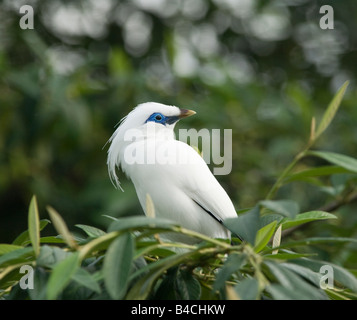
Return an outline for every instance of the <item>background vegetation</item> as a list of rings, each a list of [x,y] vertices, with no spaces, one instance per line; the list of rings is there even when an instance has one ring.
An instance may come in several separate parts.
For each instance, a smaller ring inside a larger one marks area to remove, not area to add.
[[[98,1],[18,1],[4,0],[0,5],[0,243],[12,243],[20,233],[28,228],[28,205],[36,193],[42,225],[49,217],[45,208],[48,204],[60,213],[70,230],[83,241],[87,234],[73,226],[77,224],[95,226],[105,231],[113,221],[104,215],[116,218],[142,214],[132,184],[122,175],[123,194],[112,186],[107,174],[105,145],[118,121],[140,102],[156,101],[194,109],[198,115],[178,124],[180,128],[233,128],[233,170],[230,175],[218,177],[238,209],[253,208],[259,203],[262,213],[283,213],[262,200],[288,200],[290,219],[295,219],[297,213],[315,211],[334,212],[337,219],[303,225],[283,238],[287,243],[313,237],[355,238],[357,230],[356,201],[356,167],[357,111],[355,104],[357,93],[355,85],[356,69],[357,22],[355,1],[315,1],[297,0],[275,1],[212,0]],[[297,250],[299,254],[318,254],[314,257],[355,271],[357,261],[356,246],[353,241],[314,242]],[[336,92],[348,79],[349,85],[333,122],[309,148],[346,155],[351,158],[331,158],[331,154],[304,154],[285,177],[280,175],[311,139],[311,121],[315,116],[317,131],[323,120],[323,115]],[[35,29],[23,31],[19,26],[19,7],[24,4],[32,4],[35,14]],[[276,281],[278,277],[271,276],[279,267],[267,265],[263,271],[268,283],[259,278],[257,296],[272,296],[275,289],[267,290],[265,284]],[[322,30],[319,26],[321,15],[319,11],[322,4],[331,4],[334,10],[334,30]],[[250,258],[248,266],[241,261],[242,268],[233,280],[240,281],[241,275],[259,276]],[[217,243],[208,241],[208,246],[218,251],[239,254],[248,249],[216,247]],[[25,237],[14,244],[32,250],[37,242]],[[192,279],[179,268],[165,279]],[[265,230],[263,239],[277,231],[281,221],[275,218],[276,223]],[[46,237],[60,232],[50,224],[40,234]],[[83,253],[70,260],[75,267],[79,262],[90,263]],[[47,273],[54,262],[39,260],[39,264]],[[270,254],[263,247],[270,244],[264,240],[258,247],[258,253]],[[37,260],[39,255],[27,252],[21,259]],[[189,256],[202,267],[201,251],[198,256]],[[269,193],[279,177],[283,177],[274,193]],[[218,268],[224,264],[224,255],[215,262]],[[294,174],[312,168],[323,168],[316,171]],[[104,253],[88,251],[98,258]],[[103,285],[103,278],[98,274],[97,283]],[[123,293],[118,294],[111,292],[111,297],[122,297]],[[257,223],[254,234],[264,224]],[[58,250],[46,245],[43,250]],[[257,244],[253,238],[251,248],[256,248]],[[134,243],[129,236],[123,240]],[[135,225],[134,230],[144,231]],[[100,234],[90,235],[94,239]]]

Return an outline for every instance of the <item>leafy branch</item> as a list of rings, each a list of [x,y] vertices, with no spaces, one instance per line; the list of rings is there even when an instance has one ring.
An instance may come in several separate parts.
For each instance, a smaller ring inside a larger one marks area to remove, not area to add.
[[[115,219],[106,232],[91,226],[77,225],[88,237],[74,237],[59,214],[51,208],[47,208],[55,228],[61,236],[41,237],[40,233],[50,220],[40,220],[35,196],[29,206],[28,225],[29,229],[16,239],[13,244],[0,244],[0,296],[6,299],[14,299],[18,291],[21,275],[18,270],[23,265],[31,265],[35,270],[36,275],[34,285],[36,290],[27,290],[29,299],[58,299],[65,298],[78,299],[101,298],[124,299],[172,298],[179,299],[258,299],[265,297],[276,299],[282,298],[326,299],[330,296],[348,299],[357,294],[357,280],[348,270],[335,266],[338,271],[335,276],[336,289],[321,290],[317,266],[328,263],[316,260],[307,260],[311,254],[303,254],[290,251],[295,247],[338,242],[342,243],[357,242],[353,238],[313,238],[270,245],[270,238],[280,229],[284,230],[313,221],[335,219],[334,215],[320,211],[301,213],[269,222],[260,216],[260,205],[237,218],[226,220],[226,226],[235,233],[248,235],[245,242],[234,239],[235,244],[230,244],[226,240],[212,239],[196,232],[182,228],[167,220],[151,217],[137,216]],[[202,241],[192,245],[164,241],[155,235],[171,232]],[[279,210],[283,213],[286,204],[266,201],[261,204]],[[312,285],[301,272],[309,274],[308,280],[315,279]],[[77,294],[75,288],[81,288],[82,296]],[[166,292],[167,296],[163,297],[162,292]]]
[[[315,118],[312,118],[311,125],[309,141],[307,143],[304,149],[296,155],[292,162],[285,168],[276,181],[268,193],[265,199],[269,200],[273,198],[278,190],[284,183],[284,182],[298,162],[305,157],[311,155],[324,157],[324,153],[314,153],[309,151],[316,141],[329,126],[333,119],[340,105],[349,83],[347,80],[340,88],[327,108],[317,129],[316,128],[316,123]],[[338,163],[344,168],[344,162]],[[328,156],[326,160],[331,160]],[[354,169],[357,170],[357,167]]]

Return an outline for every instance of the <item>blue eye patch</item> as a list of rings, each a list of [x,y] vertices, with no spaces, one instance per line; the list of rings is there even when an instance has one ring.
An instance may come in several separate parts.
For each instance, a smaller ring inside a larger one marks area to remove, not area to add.
[[[177,116],[164,116],[163,114],[159,113],[154,113],[144,122],[146,123],[152,121],[150,122],[154,122],[159,123],[164,125],[168,124],[172,124],[179,120],[179,117]]]

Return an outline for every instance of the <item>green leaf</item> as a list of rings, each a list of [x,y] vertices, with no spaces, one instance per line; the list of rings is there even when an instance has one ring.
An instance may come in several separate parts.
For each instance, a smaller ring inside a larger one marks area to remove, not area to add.
[[[23,248],[22,247],[16,250],[13,250],[5,254],[0,257],[0,267],[5,267],[14,264],[22,263],[25,262],[29,263],[32,261],[28,258],[33,257],[33,248],[29,247]]]
[[[31,201],[30,203],[28,217],[28,223],[29,237],[36,256],[36,258],[39,254],[40,250],[40,229],[39,216],[38,207],[37,203],[36,196],[33,196]]]
[[[173,225],[174,226],[178,224],[169,220],[160,218],[152,218],[144,216],[134,216],[132,217],[127,217],[119,218],[115,221],[111,223],[109,227],[108,232],[117,231],[125,231],[136,230],[140,229],[147,228],[162,230],[172,230]]]
[[[179,268],[178,267],[174,267],[169,269],[168,269],[160,284],[155,291],[155,295],[153,296],[153,300],[177,300],[178,298],[176,292],[176,282]]]
[[[15,284],[21,279],[23,275],[20,271],[21,266],[27,264],[27,265],[30,263],[22,262],[24,263],[11,265],[4,269],[0,271],[0,298],[2,298],[2,295],[6,293],[3,291],[7,290],[6,291]],[[17,289],[22,289],[18,286],[14,287]],[[26,296],[26,292],[23,292],[25,296]],[[23,295],[22,299],[26,298]],[[33,251],[31,247],[32,252],[33,254]],[[9,300],[11,299],[10,297]]]
[[[175,283],[176,292],[178,296],[179,299],[184,300],[197,300],[200,298],[201,292],[201,288],[200,284],[197,279],[193,277],[192,273],[186,270],[180,270],[177,275]]]
[[[269,213],[270,214],[266,214],[262,216],[261,215],[260,222],[261,227],[265,226],[273,222],[274,221],[276,221],[278,224],[285,219],[281,214]]]
[[[22,248],[24,247],[16,245],[10,244],[0,244],[0,256],[8,253],[12,251],[17,250]]]
[[[133,274],[131,275],[131,279],[134,279],[140,276],[142,276],[132,287],[128,293],[125,299],[134,300],[142,300],[147,298],[151,291],[152,287],[159,277],[167,270],[191,258],[197,254],[196,250],[188,252],[177,254],[161,259],[142,268],[138,270]]]
[[[69,247],[73,248],[77,248],[77,245],[71,234],[68,229],[66,224],[58,212],[51,207],[47,207],[47,210],[50,216],[55,228],[60,235],[61,235],[68,245]]]
[[[254,245],[255,240],[257,232],[260,228],[260,217],[259,206],[257,206],[246,213],[236,218],[231,218],[224,220],[224,225],[234,234],[238,236],[243,238],[243,240],[248,242]]]
[[[121,299],[125,294],[127,289],[129,277],[131,269],[134,252],[134,239],[130,233],[126,233],[119,236],[112,242],[107,251],[104,261],[103,269],[105,285],[110,295],[113,299]]]
[[[245,254],[241,254],[233,253],[228,256],[228,257],[221,269],[218,271],[215,282],[213,286],[213,291],[219,290],[225,287],[225,282],[230,279],[231,275],[235,272],[239,270],[245,263],[247,258]]]
[[[302,240],[300,240],[290,241],[282,244],[278,247],[263,251],[266,253],[276,249],[290,248],[300,246],[308,246],[314,244],[335,243],[335,244],[340,243],[346,243],[350,242],[357,243],[357,239],[352,238],[336,237],[315,237],[311,238],[306,238]]]
[[[314,271],[315,272],[320,272],[322,266],[331,266],[333,269],[333,273],[334,281],[336,281],[342,285],[356,292],[357,292],[357,279],[354,275],[344,268],[330,262],[324,261],[319,261],[306,258],[296,260],[292,260],[291,262],[305,267]]]
[[[75,226],[81,229],[90,237],[96,238],[106,234],[104,231],[95,227],[81,224],[76,224]]]
[[[351,172],[356,173],[357,173],[357,159],[344,155],[332,152],[320,151],[311,151],[307,152],[307,155],[314,156],[321,158],[331,163],[339,166]]]
[[[261,205],[270,210],[290,218],[294,218],[299,212],[299,206],[295,201],[289,200],[264,200],[259,202]]]
[[[52,300],[57,298],[59,294],[60,294],[70,281],[72,276],[75,274],[80,265],[79,253],[76,252],[71,254],[63,260],[55,265],[48,281],[47,294],[47,299]]]
[[[255,244],[254,248],[255,252],[260,252],[266,246],[273,235],[276,227],[277,225],[277,221],[274,221],[269,224],[265,226],[259,230],[258,231],[256,235]]]
[[[235,286],[234,285],[234,289],[238,296],[240,300],[255,300],[258,298],[259,292],[259,281],[254,278],[247,278],[249,279],[245,279]]]
[[[79,268],[76,272],[71,278],[82,286],[87,288],[97,293],[101,293],[101,289],[98,283],[93,276],[89,272],[82,268]]]
[[[46,272],[44,268],[40,268],[36,267],[34,271],[34,278],[33,289],[29,290],[28,291],[31,300],[44,300],[46,299],[47,285],[50,274]]]
[[[296,259],[304,257],[313,256],[318,254],[306,254],[281,252],[280,253],[272,254],[268,254],[264,255],[264,258],[268,259],[281,260],[289,260]]]
[[[334,215],[330,213],[322,211],[309,211],[311,212],[307,212],[299,214],[294,218],[296,219],[289,219],[287,218],[282,221],[282,230],[286,229],[300,225],[308,222],[320,220],[332,219],[336,219],[338,218]]]
[[[327,108],[318,127],[317,128],[314,139],[316,140],[328,127],[332,121],[340,105],[346,90],[349,84],[349,81],[346,81],[341,87],[336,94]]]
[[[284,183],[287,183],[295,181],[304,181],[307,179],[305,178],[318,177],[328,175],[347,173],[351,173],[352,172],[348,170],[339,166],[332,165],[330,166],[323,166],[315,168],[306,169],[292,174],[285,179]]]
[[[27,245],[29,242],[30,244],[29,231],[27,230],[23,232],[18,236],[16,238],[12,243],[12,244],[17,245]],[[39,230],[42,231],[50,222],[51,221],[47,219],[43,219],[41,220],[40,221]]]
[[[327,299],[327,297],[323,291],[319,288],[312,285],[299,276],[282,264],[279,264],[272,261],[265,261],[264,263],[269,269],[274,277],[281,286],[285,288],[285,292],[289,294],[283,299],[299,299],[303,300],[307,299],[312,300],[316,300]],[[269,285],[268,290],[272,295],[276,299],[281,299],[280,293],[280,289],[278,294],[273,286],[273,290]]]
[[[301,293],[297,291],[290,287],[289,288],[279,284],[272,284],[267,287],[267,291],[270,293],[274,300],[304,300],[304,298]]]
[[[36,260],[36,262],[37,266],[50,267],[50,268],[67,258],[67,257],[71,255],[71,252],[66,251],[58,247],[54,246],[43,245],[40,249],[40,253]]]
[[[111,232],[104,235],[94,239],[84,245],[79,249],[80,253],[81,259],[83,259],[92,252],[106,249],[114,239],[118,236],[118,232]]]
[[[288,263],[281,263],[280,265],[292,271],[296,274],[309,281],[317,287],[321,286],[320,285],[320,274],[314,271],[309,268],[294,263],[295,260]]]
[[[40,243],[58,243],[62,244],[66,243],[63,239],[58,237],[59,236],[50,236],[46,237],[41,237],[40,239]]]
[[[106,215],[102,215],[102,216],[114,221],[117,221],[119,219],[117,218],[112,216]]]
[[[280,224],[278,228],[276,230],[273,237],[272,242],[272,246],[273,248],[278,247],[280,246],[281,240],[282,229],[282,225]],[[279,250],[277,249],[272,252],[273,254],[277,254]]]

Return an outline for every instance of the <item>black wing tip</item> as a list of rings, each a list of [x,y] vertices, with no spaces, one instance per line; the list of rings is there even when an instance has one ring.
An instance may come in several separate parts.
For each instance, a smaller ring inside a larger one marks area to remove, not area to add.
[[[230,231],[224,224],[222,219],[217,218],[214,214],[205,208],[199,203],[196,200],[192,199],[197,205],[207,213],[219,223],[229,230]],[[242,242],[244,242],[244,238],[237,234],[231,231],[232,235],[237,238]],[[231,245],[234,245],[234,243],[231,239]]]

